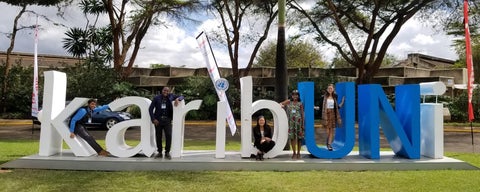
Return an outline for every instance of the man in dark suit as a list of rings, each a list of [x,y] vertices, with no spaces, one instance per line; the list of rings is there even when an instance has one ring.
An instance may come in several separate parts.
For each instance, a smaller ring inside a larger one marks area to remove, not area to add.
[[[170,153],[172,134],[172,126],[171,122],[173,117],[173,109],[172,102],[174,102],[174,105],[177,106],[179,101],[183,100],[185,98],[182,96],[178,96],[174,94],[170,93],[169,87],[163,87],[161,94],[154,97],[152,102],[149,108],[149,111],[152,122],[155,126],[155,131],[157,147],[158,155],[157,153],[156,158],[162,158],[162,132],[164,132],[166,141],[165,150],[165,158],[171,159]]]

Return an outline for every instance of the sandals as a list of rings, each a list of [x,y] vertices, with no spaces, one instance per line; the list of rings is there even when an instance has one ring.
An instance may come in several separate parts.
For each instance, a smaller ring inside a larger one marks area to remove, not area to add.
[[[294,153],[291,158],[294,159],[301,159],[301,154],[299,153]]]

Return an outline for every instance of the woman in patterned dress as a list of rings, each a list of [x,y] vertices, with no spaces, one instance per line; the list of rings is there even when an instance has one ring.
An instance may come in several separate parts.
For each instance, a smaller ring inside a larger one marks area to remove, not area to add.
[[[327,133],[327,149],[330,151],[334,150],[333,149],[331,145],[333,138],[334,130],[337,124],[341,126],[342,120],[341,122],[341,117],[339,113],[339,109],[343,104],[344,100],[344,96],[342,99],[341,103],[339,105],[337,99],[337,95],[335,92],[333,84],[329,84],[327,88],[327,91],[324,96],[323,102],[322,115],[323,125],[326,129]]]
[[[292,92],[291,98],[280,103],[282,107],[286,107],[289,125],[288,136],[290,140],[291,146],[293,152],[292,159],[299,159],[300,157],[301,141],[304,137],[304,114],[303,105],[299,97],[299,93],[297,89]]]

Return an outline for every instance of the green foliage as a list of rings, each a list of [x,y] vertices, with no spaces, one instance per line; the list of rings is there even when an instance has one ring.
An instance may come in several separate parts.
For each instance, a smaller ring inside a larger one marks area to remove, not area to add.
[[[187,101],[195,100],[199,99],[203,101],[199,110],[192,111],[187,114],[187,118],[195,120],[212,120],[216,119],[216,114],[218,98],[213,85],[209,77],[204,77],[194,76],[188,78],[183,84],[175,87],[176,94],[184,95]],[[328,72],[320,77],[308,78],[307,74],[303,74],[301,70],[295,77],[289,78],[289,85],[288,89],[290,93],[293,89],[297,89],[297,83],[304,81],[311,81],[315,82],[315,105],[319,105],[320,99],[324,92],[328,84],[341,81],[335,73]],[[231,85],[227,92],[227,96],[233,113],[237,120],[240,116],[240,106],[241,94],[239,89],[235,88],[232,83],[233,79],[230,75],[227,79]],[[253,102],[262,99],[271,100],[275,100],[275,94],[273,89],[262,89],[259,87],[253,89]],[[267,110],[261,110],[252,115],[255,117],[261,114],[270,119],[272,118],[271,113]]]
[[[437,17],[435,18],[447,34],[454,37],[452,47],[454,47],[456,52],[459,57],[454,66],[454,67],[459,68],[463,68],[467,67],[466,60],[466,46],[465,35],[464,16],[464,12],[463,1],[457,0],[455,1],[447,2],[441,13],[445,16]],[[479,26],[480,20],[480,5],[478,1],[468,1],[469,9],[468,24],[470,35],[470,41],[472,53],[473,66],[476,83],[480,81],[480,30]],[[435,17],[438,14],[428,14],[425,21],[430,23],[432,15]]]
[[[480,172],[472,170],[436,170],[396,171],[353,171],[349,172],[337,171],[291,171],[287,172],[277,171],[121,171],[115,172],[91,171],[51,170],[21,169],[14,169],[10,170],[3,170],[0,174],[0,185],[3,191],[73,191],[114,191],[164,191],[168,189],[172,191],[206,191],[210,192],[223,191],[257,191],[264,182],[270,184],[263,186],[261,191],[384,191],[388,190],[397,191],[477,191],[480,187]],[[23,140],[2,140],[0,144],[0,164],[25,156],[38,153],[39,141]],[[480,166],[480,155],[473,153],[447,153],[446,156],[465,161],[475,166]],[[192,150],[215,150],[215,143],[208,141],[185,141],[185,149]],[[240,144],[236,142],[227,142],[226,150],[239,150]],[[312,181],[316,181],[316,185],[312,185]],[[99,140],[100,144],[104,145],[103,141]]]
[[[145,90],[137,89],[130,83],[122,80],[119,76],[113,69],[99,66],[89,68],[89,64],[85,64],[79,65],[62,69],[67,75],[67,100],[70,100],[76,97],[97,98],[100,103],[108,103],[120,97],[131,96],[137,96],[151,98],[152,94]]]
[[[85,20],[87,20],[87,24],[84,29],[77,27],[70,28],[65,34],[67,37],[62,40],[64,49],[69,53],[75,57],[82,58],[86,58],[88,64],[92,65],[107,66],[113,60],[112,43],[113,41],[112,30],[110,26],[98,27],[96,25],[100,14],[107,13],[102,1],[94,0],[82,0],[79,5],[83,12]],[[89,17],[91,15],[95,16],[95,20],[91,25]]]
[[[451,116],[451,120],[455,122],[468,122],[468,97],[466,89],[464,92],[457,96],[453,98],[452,98],[451,102],[447,103],[446,105],[448,108],[450,112]],[[472,103],[473,107],[474,117],[476,117],[476,122],[479,122],[478,118],[480,117],[480,108],[479,110],[480,103],[479,99],[480,95],[480,88],[475,88],[474,91],[472,99]]]
[[[67,96],[66,100],[71,100],[76,97],[97,98],[101,104],[108,103],[119,97],[130,96],[138,96],[151,98],[151,94],[147,91],[139,89],[135,89],[133,85],[120,79],[113,69],[102,67],[94,67],[88,68],[88,64],[83,64],[56,70],[65,72],[67,75]],[[23,67],[19,64],[12,67],[9,77],[6,81],[10,87],[9,91],[5,96],[6,102],[6,114],[2,114],[1,118],[31,118],[31,105],[33,82],[33,67]],[[43,76],[39,75],[39,101],[43,101]],[[1,65],[0,69],[1,74],[5,70],[5,66]],[[5,79],[2,75],[0,78],[0,83],[4,83]],[[43,103],[40,103],[40,108]]]
[[[113,60],[111,44],[113,40],[112,37],[111,32],[109,27],[96,28],[95,26],[91,26],[85,30],[77,27],[71,28],[64,34],[68,37],[62,39],[63,44],[63,48],[74,57],[82,58],[86,58],[89,64],[95,65],[106,66],[109,62]]]
[[[199,110],[195,110],[188,113],[187,118],[202,120],[211,119],[216,119],[216,104],[218,100],[218,96],[216,94],[215,90],[209,77],[192,76],[187,79],[183,85],[177,86],[176,85],[175,90],[176,94],[179,94],[185,96],[186,101],[196,100],[198,99],[203,100],[201,106]]]
[[[9,86],[9,91],[3,96],[6,100],[5,105],[7,114],[3,114],[1,118],[31,118],[31,103],[32,99],[33,79],[33,67],[23,67],[19,64],[12,66],[10,74],[6,80],[4,76],[0,76],[0,83],[3,84],[5,80]],[[43,84],[39,84],[39,95],[38,97],[41,102],[43,96],[40,91],[43,90]],[[1,74],[3,74],[5,69],[5,65],[1,65],[0,70]],[[43,80],[41,76],[39,76],[39,82],[42,82]]]
[[[331,62],[330,67],[338,68],[342,68],[353,67],[353,65],[352,65],[339,54],[337,53],[333,59],[332,60],[332,64]]]
[[[474,73],[474,78],[476,82],[479,82],[480,80],[480,44],[473,44],[473,42],[471,47],[472,49],[472,57]],[[466,68],[467,67],[465,47],[465,43],[463,41],[463,47],[462,51],[457,51],[458,56],[459,54],[459,59],[455,64],[456,67]]]
[[[118,93],[113,91],[112,87],[115,87],[118,82],[119,84],[119,78],[113,70],[105,68],[89,68],[85,65],[77,65],[72,67],[68,67],[62,70],[67,74],[67,100],[71,100],[76,97],[97,98],[99,101],[99,103],[103,103],[111,101],[119,96]]]
[[[329,84],[334,84],[338,82],[342,81],[337,75],[331,72],[329,71],[331,70],[326,70],[325,74],[319,77],[310,77],[306,76],[309,74],[303,74],[300,70],[298,73],[295,77],[290,77],[289,80],[289,93],[291,93],[294,89],[298,89],[297,86],[299,82],[309,81],[314,82],[315,86],[314,93],[314,105],[317,106],[321,105],[322,100],[322,96],[324,95],[327,88]],[[320,115],[321,111],[315,111],[315,116],[316,116]]]
[[[169,67],[169,65],[161,64],[152,64],[151,63],[150,68],[155,69]]]
[[[287,67],[323,67],[327,64],[323,59],[323,57],[320,52],[316,49],[314,45],[308,42],[297,40],[291,40],[286,43],[286,48]],[[257,57],[256,66],[276,66],[276,47],[277,47],[275,42],[269,42],[265,47],[261,49]]]
[[[333,59],[331,64],[330,67],[338,68],[342,68],[355,67],[352,65],[339,54],[337,53]],[[382,67],[387,67],[391,66],[397,62],[397,58],[394,55],[390,54],[385,54],[385,56],[382,61],[381,66]]]
[[[202,100],[202,104],[199,110],[192,111],[187,114],[187,118],[198,120],[211,120],[216,119],[217,103],[219,100],[214,87],[210,78],[206,77],[193,76],[188,78],[185,83],[179,86],[175,87],[176,94],[184,95],[187,101],[195,100],[199,99]],[[236,119],[240,116],[240,93],[238,89],[236,89],[232,83],[233,79],[230,77],[226,77],[229,82],[229,88],[226,93],[233,113]]]
[[[18,6],[30,5],[47,6],[51,6],[56,5],[63,1],[70,1],[68,0],[0,0],[0,2],[4,2],[11,5]]]
[[[129,113],[135,118],[141,118],[141,112],[139,107],[135,105],[131,106],[130,106],[127,111]]]
[[[357,80],[357,84],[370,83],[380,67],[390,44],[405,23],[414,16],[417,12],[434,3],[434,0],[409,1],[400,0],[382,1],[364,0],[366,1],[315,1],[316,4],[305,9],[298,3],[292,3],[291,7],[301,15],[298,20],[301,25],[302,32],[309,35],[314,34],[318,43],[329,45],[338,51],[348,63],[357,68],[359,72]],[[394,30],[385,30],[389,28]]]
[[[72,27],[64,34],[68,37],[63,39],[63,44],[64,42],[63,48],[69,53],[75,57],[81,58],[82,57],[87,53],[87,46],[88,42],[87,31],[81,30],[83,29],[76,27]]]

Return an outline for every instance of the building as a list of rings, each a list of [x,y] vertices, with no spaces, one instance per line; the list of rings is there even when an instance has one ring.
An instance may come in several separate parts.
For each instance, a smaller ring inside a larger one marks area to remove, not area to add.
[[[381,67],[373,79],[373,83],[382,85],[386,93],[390,93],[394,92],[394,87],[403,84],[417,84],[423,82],[442,81],[447,87],[447,95],[453,95],[454,84],[466,84],[467,81],[466,68],[453,68],[454,61],[421,54],[409,54],[407,59],[391,67]],[[136,86],[151,90],[155,92],[164,86],[168,86],[173,87],[182,83],[184,79],[193,76],[208,76],[207,69],[203,68],[192,69],[188,68],[165,67],[156,69],[146,68],[135,68],[133,72],[128,80]],[[289,77],[301,76],[313,79],[328,75],[336,76],[346,81],[355,81],[358,73],[356,68],[339,68],[335,69],[313,68],[288,68]],[[259,67],[250,69],[249,75],[253,77],[254,86],[263,90],[273,90],[275,83],[275,67]],[[223,77],[231,75],[231,70],[227,68],[220,68],[219,71]]]
[[[64,68],[65,66],[69,66],[74,65],[83,60],[81,59],[67,56],[63,56],[44,54],[39,54],[37,55],[38,61],[38,66],[40,70],[45,69],[60,68]],[[11,57],[12,65],[20,64],[21,66],[26,67],[33,67],[34,59],[34,54],[28,53],[22,53],[14,52],[10,55]],[[0,62],[3,66],[6,62],[6,52],[2,51],[0,51]]]
[[[408,55],[407,59],[399,62],[391,67],[381,67],[373,79],[373,83],[382,85],[386,93],[393,93],[395,85],[408,84],[415,84],[423,82],[442,81],[447,87],[447,95],[453,96],[455,85],[467,84],[467,72],[465,68],[452,68],[455,61],[416,53]],[[173,87],[183,83],[186,78],[193,76],[203,76],[207,77],[208,73],[206,68],[195,68],[163,67],[165,68],[134,68],[132,74],[127,80],[136,86],[155,92],[159,90],[164,86],[169,86]],[[339,68],[335,69],[313,68],[289,68],[288,73],[290,77],[301,76],[313,79],[322,77],[328,75],[339,77],[345,81],[355,81],[358,73],[356,68]],[[262,90],[273,91],[275,84],[275,67],[257,67],[251,69],[249,75],[253,77],[254,86]],[[79,63],[79,59],[74,57],[38,54],[38,62],[40,71],[55,68],[61,68]],[[20,64],[25,67],[33,66],[33,54],[25,53],[12,53],[12,61]],[[219,70],[222,77],[231,75],[231,70],[228,68],[220,68]],[[5,63],[6,57],[6,52],[0,52],[0,63]]]

